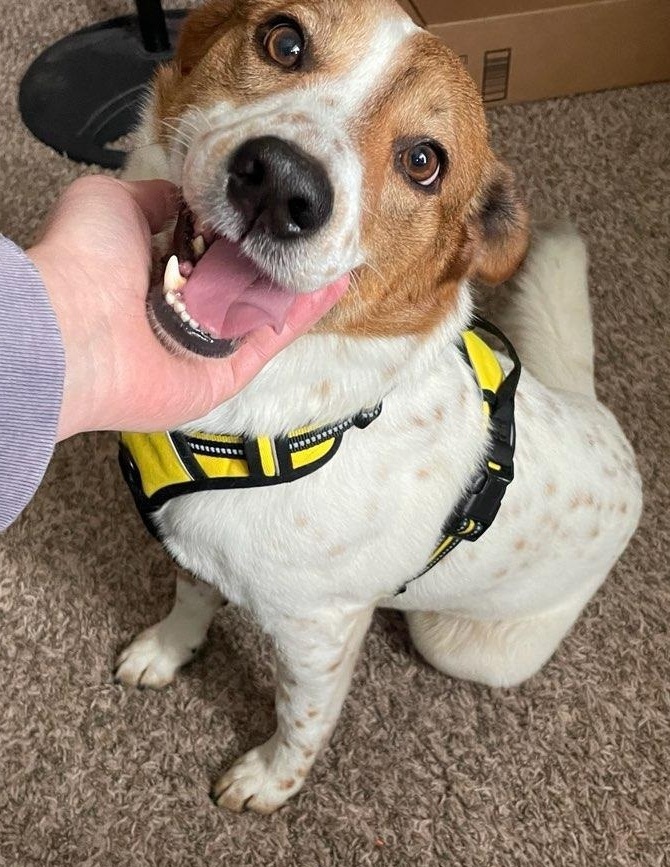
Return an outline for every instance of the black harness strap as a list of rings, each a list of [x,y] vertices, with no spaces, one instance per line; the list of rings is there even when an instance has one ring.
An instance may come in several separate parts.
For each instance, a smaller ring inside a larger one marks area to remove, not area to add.
[[[443,525],[440,539],[429,562],[423,570],[402,585],[395,595],[402,595],[412,583],[427,573],[463,541],[477,541],[492,524],[500,508],[507,489],[514,477],[515,430],[514,413],[515,396],[522,369],[520,360],[511,342],[497,327],[479,317],[474,317],[473,327],[492,334],[503,343],[513,363],[513,367],[496,392],[483,391],[483,396],[490,408],[489,427],[490,441],[483,468],[461,501]],[[469,357],[463,346],[464,357],[470,363]]]

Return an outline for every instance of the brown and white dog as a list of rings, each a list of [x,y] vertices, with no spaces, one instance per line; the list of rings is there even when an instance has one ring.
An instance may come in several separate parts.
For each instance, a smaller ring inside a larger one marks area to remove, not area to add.
[[[254,490],[211,491],[180,497],[163,506],[156,518],[165,546],[199,581],[179,580],[173,612],[140,636],[120,657],[117,677],[125,683],[164,687],[201,643],[222,596],[250,610],[274,640],[277,658],[277,730],[268,741],[239,760],[214,787],[217,802],[229,808],[272,812],[298,791],[336,723],[363,637],[376,605],[406,610],[412,636],[426,660],[448,674],[494,685],[514,685],[534,674],[550,656],[620,555],[637,525],[642,497],[634,457],[614,418],[594,397],[592,338],[583,245],[564,229],[538,237],[514,286],[505,321],[526,367],[518,389],[516,475],[493,527],[475,544],[463,544],[398,597],[395,590],[424,567],[444,522],[476,475],[489,443],[478,386],[458,347],[473,312],[472,280],[496,284],[512,276],[528,252],[528,223],[510,172],[492,155],[479,94],[458,59],[388,0],[210,0],[187,19],[176,62],[158,72],[128,174],[170,179],[182,188],[185,202],[163,288],[151,292],[151,311],[165,338],[192,350],[224,355],[256,327],[279,327],[296,296],[351,274],[350,290],[316,328],[284,351],[239,395],[191,426],[201,432],[277,437],[306,424],[330,424],[384,401],[382,415],[366,430],[349,430],[336,457],[320,470],[293,483]]]

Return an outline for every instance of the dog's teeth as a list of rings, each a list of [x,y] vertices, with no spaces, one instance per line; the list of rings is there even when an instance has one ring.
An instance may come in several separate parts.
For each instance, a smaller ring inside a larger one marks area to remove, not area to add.
[[[174,305],[176,301],[176,296],[173,292],[169,291],[164,295],[165,300],[170,306],[174,306]]]
[[[163,285],[164,294],[171,292],[175,293],[182,289],[187,281],[181,274],[179,268],[179,262],[177,256],[173,254],[170,258],[167,263],[164,275],[164,287]]]
[[[195,255],[199,258],[203,256],[205,252],[206,247],[204,238],[202,234],[198,234],[194,239],[192,244]]]
[[[199,330],[200,326],[198,322],[192,318],[191,318],[189,322],[190,327],[194,329]]]
[[[191,317],[190,316],[186,310],[184,310],[180,315],[181,319],[184,323],[188,323],[189,322]]]
[[[181,301],[176,300],[172,306],[177,314],[183,314],[186,310],[186,305]]]

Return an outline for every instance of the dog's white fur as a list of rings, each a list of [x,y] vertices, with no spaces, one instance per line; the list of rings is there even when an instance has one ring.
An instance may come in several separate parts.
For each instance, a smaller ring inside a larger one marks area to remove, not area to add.
[[[383,415],[367,429],[347,432],[337,457],[317,472],[293,484],[263,489],[204,493],[176,499],[160,510],[159,523],[167,546],[178,562],[206,583],[179,580],[174,608],[167,618],[138,637],[120,658],[117,675],[126,683],[158,687],[167,684],[202,642],[222,596],[250,610],[275,643],[278,669],[277,730],[267,743],[241,758],[216,785],[219,804],[271,813],[297,791],[335,725],[373,608],[385,606],[406,611],[412,637],[425,658],[444,673],[496,686],[512,686],[531,676],[545,663],[621,554],[637,524],[641,506],[640,482],[632,451],[613,416],[594,398],[592,333],[583,242],[563,227],[537,235],[525,267],[510,289],[504,320],[525,366],[518,391],[516,476],[493,527],[475,544],[464,543],[398,598],[393,593],[424,566],[445,521],[475,474],[487,446],[479,391],[457,348],[457,335],[467,325],[472,307],[471,288],[463,281],[455,311],[429,338],[375,338],[311,335],[301,338],[270,363],[242,393],[193,426],[202,431],[278,435],[309,420],[327,423],[384,400]],[[137,150],[132,175],[176,177],[168,156],[155,145]]]

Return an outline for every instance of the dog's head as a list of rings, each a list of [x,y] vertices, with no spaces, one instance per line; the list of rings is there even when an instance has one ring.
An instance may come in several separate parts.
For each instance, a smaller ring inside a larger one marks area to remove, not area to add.
[[[208,354],[225,354],[251,329],[269,322],[279,327],[296,293],[313,291],[351,272],[351,288],[318,329],[347,334],[383,336],[427,333],[449,314],[462,281],[471,276],[493,284],[511,275],[523,257],[527,241],[526,218],[510,172],[491,153],[481,101],[462,63],[436,39],[418,27],[390,0],[210,0],[187,18],[175,62],[158,73],[154,97],[155,137],[167,151],[172,179],[181,185],[185,202],[175,235],[176,260],[168,267],[165,291],[154,293],[154,310],[160,322],[185,345]]]

